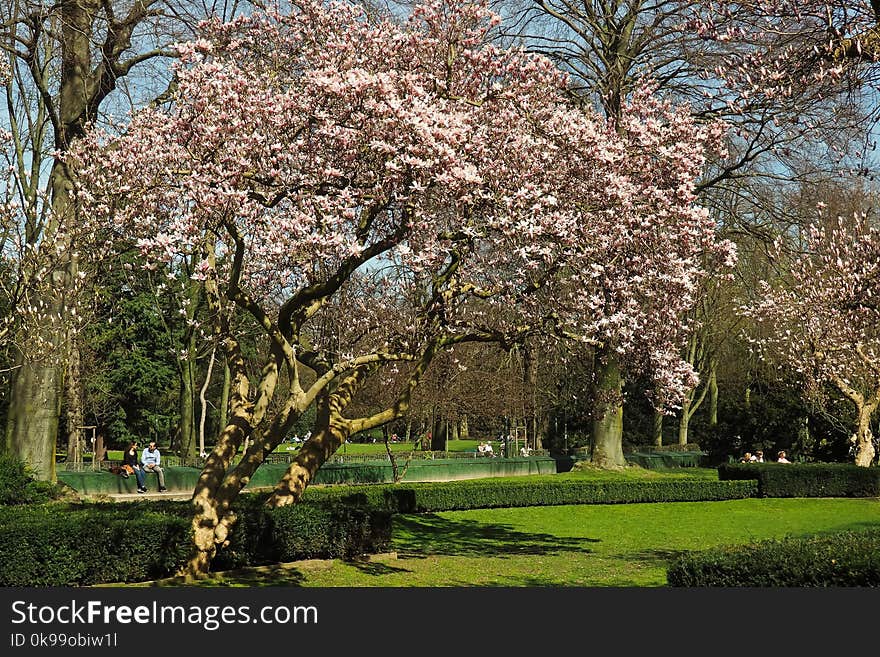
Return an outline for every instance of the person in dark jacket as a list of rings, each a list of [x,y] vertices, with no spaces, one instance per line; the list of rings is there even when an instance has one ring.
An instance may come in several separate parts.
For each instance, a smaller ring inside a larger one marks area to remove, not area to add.
[[[138,446],[136,442],[131,442],[128,448],[124,451],[123,458],[123,464],[131,467],[134,471],[136,477],[138,488],[138,493],[146,493],[147,489],[145,483],[145,473],[139,461],[138,454]]]

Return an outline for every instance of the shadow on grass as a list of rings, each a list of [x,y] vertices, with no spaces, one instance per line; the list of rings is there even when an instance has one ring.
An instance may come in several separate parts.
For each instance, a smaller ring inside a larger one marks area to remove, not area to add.
[[[409,569],[396,567],[383,563],[370,561],[366,562],[360,561],[347,561],[346,563],[354,567],[366,575],[379,576],[395,573],[407,573],[411,572]]]
[[[688,553],[727,548],[738,549],[745,545],[762,543],[789,538],[803,538],[827,536],[833,536],[845,532],[851,532],[856,533],[880,528],[880,521],[858,521],[837,527],[824,530],[788,533],[783,536],[775,537],[756,538],[746,541],[733,541],[716,545],[707,546],[699,550],[684,550],[662,549],[646,550],[627,554],[626,558],[635,562],[640,562],[647,565],[660,565],[667,566],[679,557]]]
[[[214,574],[204,581],[198,581],[186,584],[180,578],[170,578],[153,582],[148,586],[157,587],[179,586],[210,587],[236,587],[301,586],[306,579],[305,575],[294,567],[283,564],[272,564],[270,565],[232,570]]]
[[[589,553],[593,551],[586,545],[600,539],[559,537],[555,535],[523,532],[514,530],[508,525],[488,524],[472,520],[454,520],[431,514],[413,516],[402,516],[395,519],[393,546],[402,558],[415,558],[429,554],[443,555],[496,557],[507,555],[538,555],[565,552]]]

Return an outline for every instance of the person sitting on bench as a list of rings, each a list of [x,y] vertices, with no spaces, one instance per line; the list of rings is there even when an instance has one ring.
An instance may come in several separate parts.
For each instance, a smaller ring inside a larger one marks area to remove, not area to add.
[[[145,473],[138,460],[137,443],[132,440],[123,455],[123,462],[124,466],[128,466],[125,471],[124,477],[128,477],[131,473],[135,474],[137,483],[137,493],[145,493],[147,489],[145,483]],[[128,474],[128,467],[132,472]]]
[[[160,464],[161,457],[155,441],[150,441],[149,445],[143,450],[141,460],[145,473],[154,473],[158,476],[159,492],[163,492],[167,490],[165,484],[164,472]]]

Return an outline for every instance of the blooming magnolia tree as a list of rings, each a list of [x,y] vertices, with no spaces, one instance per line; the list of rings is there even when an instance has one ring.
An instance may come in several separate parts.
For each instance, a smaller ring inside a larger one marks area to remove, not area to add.
[[[824,385],[832,385],[852,403],[856,411],[856,420],[851,440],[855,448],[855,464],[869,467],[876,454],[870,422],[880,402],[880,231],[868,225],[864,218],[848,224],[841,220],[829,227],[814,225],[809,229],[806,252],[793,263],[789,281],[774,288],[765,283],[759,301],[749,308],[749,313],[760,321],[767,333],[758,343],[765,355],[783,360],[801,376],[808,393],[820,397]]]
[[[94,219],[95,254],[100,244],[136,243],[148,268],[195,256],[211,310],[212,332],[226,354],[233,378],[228,425],[208,458],[193,495],[196,555],[188,574],[204,573],[235,520],[229,505],[307,407],[317,406],[317,422],[269,502],[278,505],[296,502],[320,466],[353,433],[384,424],[406,411],[413,389],[437,352],[471,340],[509,344],[523,338],[576,339],[601,349],[616,363],[657,373],[670,400],[680,394],[690,373],[680,360],[681,334],[678,319],[692,303],[704,258],[732,256],[727,245],[717,242],[707,211],[694,206],[694,182],[702,167],[704,149],[720,140],[720,126],[701,127],[644,91],[633,99],[616,126],[567,105],[563,99],[564,79],[548,60],[493,46],[487,36],[497,20],[481,6],[438,0],[418,5],[406,22],[370,19],[356,6],[305,2],[286,15],[255,14],[227,24],[205,24],[203,40],[180,46],[179,84],[172,109],[139,112],[122,135],[95,134],[79,153],[80,198]],[[407,372],[393,405],[370,417],[347,417],[346,411],[369,377],[398,367]],[[248,372],[230,315],[244,312],[263,333],[269,346],[261,372]],[[249,447],[237,465],[232,458],[247,439]]]
[[[839,108],[829,115],[826,99],[851,97],[858,115],[865,110],[860,105],[865,92],[873,93],[878,82],[880,54],[880,6],[876,1],[822,0],[748,0],[744,2],[732,2],[728,0],[705,0],[695,5],[695,17],[689,23],[698,35],[721,46],[725,52],[714,73],[727,84],[719,87],[715,93],[737,110],[761,100],[764,107],[776,110],[775,122],[780,130],[794,134],[802,133],[815,134],[823,129],[823,121],[839,129],[843,126]],[[867,112],[876,120],[876,108]]]

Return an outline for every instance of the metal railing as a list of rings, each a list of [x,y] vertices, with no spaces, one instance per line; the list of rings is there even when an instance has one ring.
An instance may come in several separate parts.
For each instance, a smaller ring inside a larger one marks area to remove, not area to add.
[[[85,472],[103,470],[108,470],[115,466],[121,466],[124,461],[116,459],[105,459],[100,461],[97,465],[91,461],[79,462],[81,463],[61,461],[56,463],[56,471],[79,472]],[[203,467],[205,460],[198,457],[184,459],[176,455],[163,455],[161,457],[161,465],[173,467],[178,466]]]

